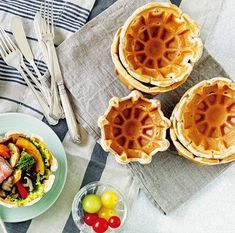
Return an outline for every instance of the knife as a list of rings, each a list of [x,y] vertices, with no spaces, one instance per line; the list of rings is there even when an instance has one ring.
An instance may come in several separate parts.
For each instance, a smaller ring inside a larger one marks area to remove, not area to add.
[[[48,102],[50,98],[50,92],[47,86],[43,81],[42,76],[36,65],[34,61],[34,57],[28,42],[27,40],[21,19],[20,17],[14,16],[11,21],[11,29],[13,33],[15,39],[20,50],[24,56],[27,61],[28,61],[35,71],[42,85],[41,86],[43,93],[42,93]]]
[[[77,120],[76,119],[73,109],[68,96],[61,71],[59,62],[55,47],[54,46],[51,46],[51,52],[53,59],[53,70],[55,78],[58,88],[60,97],[64,111],[65,116],[68,127],[72,141],[77,144],[81,143],[81,135]]]
[[[53,68],[55,78],[58,88],[60,97],[64,111],[65,116],[69,131],[70,132],[70,136],[73,142],[78,144],[81,143],[81,135],[77,120],[76,119],[73,109],[68,96],[67,93],[60,67],[60,65],[58,59],[58,58],[55,47],[53,46],[51,49],[52,54],[53,58],[54,66],[54,70]]]

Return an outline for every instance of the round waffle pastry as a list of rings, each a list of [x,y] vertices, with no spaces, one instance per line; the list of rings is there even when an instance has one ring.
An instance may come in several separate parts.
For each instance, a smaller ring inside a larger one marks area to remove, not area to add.
[[[182,155],[187,158],[201,164],[208,164],[213,165],[230,162],[235,160],[235,85],[231,80],[224,78],[214,78],[210,80],[203,81],[196,85],[186,92],[174,110],[171,117],[172,125],[170,132],[171,137],[180,155]]]
[[[203,48],[201,40],[199,37],[199,30],[195,21],[185,14],[175,5],[166,3],[149,3],[137,9],[127,20],[124,24],[120,34],[120,39],[119,54],[121,62],[130,75],[139,81],[161,87],[167,87],[183,81],[187,75],[188,77],[193,68],[194,63],[201,57]]]
[[[166,131],[170,126],[170,121],[166,118],[164,116],[161,110],[160,103],[158,100],[150,100],[146,98],[138,91],[132,91],[129,96],[120,99],[115,97],[110,100],[109,107],[103,116],[99,118],[98,124],[101,129],[101,144],[104,150],[112,152],[115,156],[117,161],[125,164],[133,161],[137,161],[143,164],[150,163],[153,155],[160,151],[166,150],[169,146],[169,142],[166,138]]]
[[[121,28],[119,28],[114,38],[113,43],[111,47],[111,53],[113,62],[115,66],[115,72],[117,75],[119,79],[126,87],[130,89],[130,90],[135,89],[148,94],[154,95],[170,91],[176,88],[185,82],[188,77],[187,73],[184,78],[179,82],[173,84],[166,87],[155,86],[153,85],[142,82],[136,79],[130,75],[122,64],[119,57],[119,48],[120,38]]]
[[[195,163],[199,165],[215,165],[227,163],[231,162],[235,160],[235,153],[227,157],[222,159],[208,158],[198,157],[196,156],[192,153],[185,147],[181,143],[179,140],[179,134],[177,130],[177,123],[175,115],[178,109],[178,105],[176,105],[171,117],[171,122],[172,122],[170,130],[170,136],[173,142],[173,143],[176,148],[178,152],[178,154]]]

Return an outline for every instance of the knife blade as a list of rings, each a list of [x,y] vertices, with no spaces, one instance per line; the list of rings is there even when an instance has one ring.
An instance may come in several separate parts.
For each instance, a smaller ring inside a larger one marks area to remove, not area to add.
[[[18,46],[23,54],[26,60],[29,62],[33,61],[34,58],[30,47],[28,42],[26,36],[21,19],[18,17],[13,17],[11,21],[11,28],[16,41]]]
[[[14,16],[11,21],[11,28],[13,35],[20,50],[27,61],[28,61],[35,71],[37,75],[40,80],[42,87],[43,94],[46,100],[48,101],[50,98],[50,92],[45,82],[43,81],[42,80],[42,76],[36,65],[34,61],[34,57],[32,51],[28,42],[26,36],[21,18]]]

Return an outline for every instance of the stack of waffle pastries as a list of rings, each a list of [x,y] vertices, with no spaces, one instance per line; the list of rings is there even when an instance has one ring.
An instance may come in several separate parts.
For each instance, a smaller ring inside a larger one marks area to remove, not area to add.
[[[102,138],[101,142],[104,149],[113,153],[119,163],[125,163],[137,161],[143,164],[149,163],[156,152],[166,150],[169,145],[166,135],[166,131],[170,126],[170,136],[178,154],[200,165],[216,165],[230,162],[235,160],[235,85],[231,80],[224,78],[215,78],[198,83],[185,93],[172,112],[171,121],[164,117],[158,100],[145,99],[139,91],[154,95],[170,91],[182,85],[189,76],[195,63],[201,57],[203,48],[197,24],[177,7],[171,4],[154,2],[143,6],[137,9],[117,31],[111,49],[111,53],[117,76],[129,89],[136,89],[128,97],[111,99],[108,110],[99,121]]]
[[[99,127],[101,128],[102,140],[102,147],[107,151],[111,151],[116,156],[116,160],[121,163],[128,163],[132,161],[137,161],[143,164],[151,163],[152,155],[156,154],[157,152],[166,150],[169,146],[169,142],[166,138],[166,131],[170,126],[170,121],[164,117],[160,107],[160,102],[157,100],[150,100],[146,98],[138,91],[132,91],[129,96],[122,98],[117,98],[115,97],[110,100],[109,107],[105,114],[99,120]]]
[[[185,14],[176,6],[172,4],[162,3],[150,3],[139,8],[127,19],[122,28],[119,28],[114,39],[111,50],[112,58],[115,65],[115,70],[120,80],[130,89],[136,89],[142,92],[154,95],[172,90],[176,88],[185,82],[192,70],[195,62],[201,57],[203,48],[201,40],[199,37],[199,30],[195,21]]]
[[[231,161],[235,160],[235,85],[231,80],[224,78],[215,78],[203,81],[194,86],[185,93],[173,111],[171,118],[172,125],[170,131],[171,138],[179,154],[184,157],[198,164],[203,164],[214,165],[231,162]]]

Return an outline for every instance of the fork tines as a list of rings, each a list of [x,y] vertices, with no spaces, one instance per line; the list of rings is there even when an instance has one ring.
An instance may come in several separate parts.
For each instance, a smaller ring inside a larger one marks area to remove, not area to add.
[[[11,52],[15,51],[16,49],[17,51],[17,47],[16,46],[11,39],[0,25],[0,52],[2,57],[4,57]]]
[[[54,34],[54,24],[53,20],[54,22],[53,15],[53,2],[49,0],[45,0],[41,5],[40,10],[41,15],[44,19],[46,22],[48,30],[50,28],[52,34],[53,32]],[[49,27],[51,26],[51,28]]]

